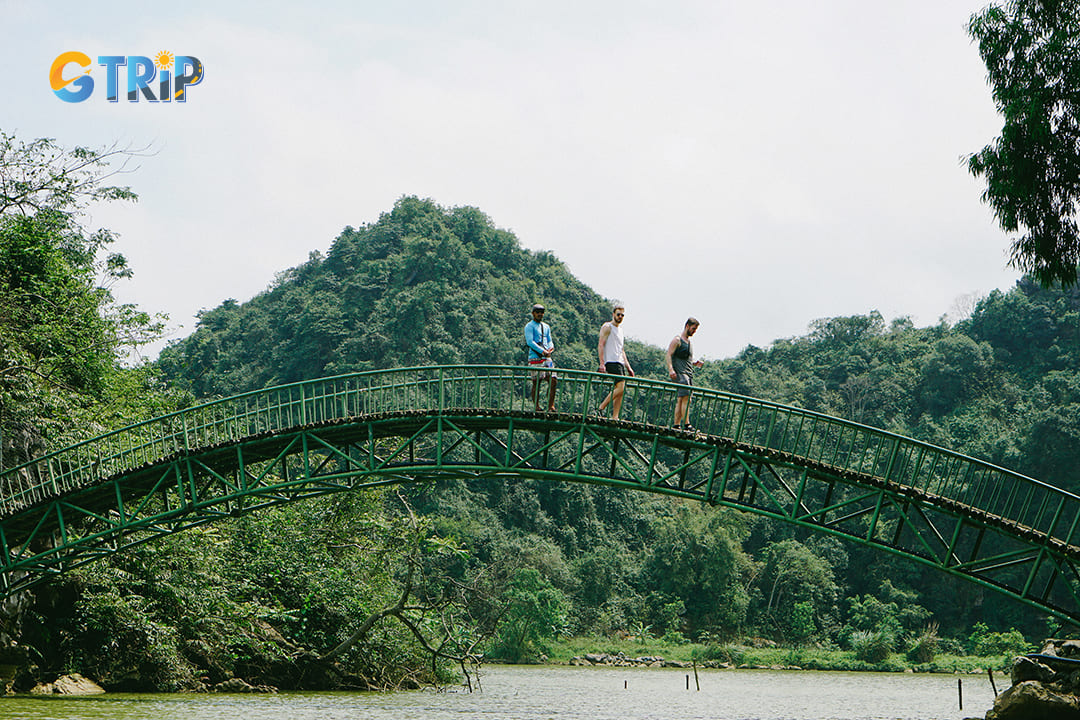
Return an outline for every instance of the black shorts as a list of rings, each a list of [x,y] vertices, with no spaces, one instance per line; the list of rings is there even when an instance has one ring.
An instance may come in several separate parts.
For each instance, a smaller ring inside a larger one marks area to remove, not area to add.
[[[692,376],[684,374],[677,374],[675,382],[681,385],[677,391],[677,397],[687,397],[691,395]]]
[[[605,362],[605,370],[607,374],[614,375],[626,375],[625,366],[619,362]]]

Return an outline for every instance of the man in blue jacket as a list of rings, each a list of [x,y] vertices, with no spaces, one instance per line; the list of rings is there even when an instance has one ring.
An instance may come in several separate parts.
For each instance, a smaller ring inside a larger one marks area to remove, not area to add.
[[[524,332],[525,341],[528,347],[528,363],[532,371],[532,393],[534,400],[534,409],[539,411],[539,382],[544,381],[549,382],[548,397],[548,412],[555,412],[554,402],[556,391],[557,379],[552,358],[554,348],[550,326],[543,322],[545,307],[536,303],[531,309],[532,319],[525,327]]]

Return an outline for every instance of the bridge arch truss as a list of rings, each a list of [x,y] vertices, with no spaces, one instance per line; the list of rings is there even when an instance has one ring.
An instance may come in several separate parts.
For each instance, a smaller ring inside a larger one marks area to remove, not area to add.
[[[925,443],[819,413],[713,390],[695,389],[691,410],[696,433],[670,428],[677,385],[628,378],[621,421],[600,418],[593,410],[612,384],[610,375],[560,370],[556,413],[536,412],[525,391],[532,382],[526,368],[495,366],[435,366],[362,373],[266,389],[200,405],[88,440],[0,473],[0,597],[35,585],[58,573],[156,537],[266,507],[326,494],[400,483],[428,482],[446,478],[527,478],[594,483],[695,500],[763,515],[906,557],[1005,594],[1071,624],[1080,625],[1080,574],[1077,570],[1080,497],[1040,481]]]

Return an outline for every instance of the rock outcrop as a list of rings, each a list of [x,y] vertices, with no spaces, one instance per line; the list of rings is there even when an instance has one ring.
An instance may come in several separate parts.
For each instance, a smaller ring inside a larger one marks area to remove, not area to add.
[[[1056,720],[1080,720],[1080,640],[1046,640],[1041,652],[1015,659],[1011,671],[1012,686],[996,698],[993,708],[986,714],[986,720],[1045,720],[1050,717]]]
[[[77,673],[64,675],[49,683],[40,683],[30,690],[31,694],[42,695],[87,695],[100,694],[106,692],[103,688],[93,681]]]
[[[665,658],[652,656],[630,657],[620,652],[615,654],[601,653],[589,653],[583,656],[576,656],[569,661],[571,665],[583,666],[596,665],[626,667],[665,667]]]
[[[277,688],[267,685],[253,685],[242,679],[235,677],[212,686],[208,688],[209,692],[218,693],[274,693],[278,692]]]

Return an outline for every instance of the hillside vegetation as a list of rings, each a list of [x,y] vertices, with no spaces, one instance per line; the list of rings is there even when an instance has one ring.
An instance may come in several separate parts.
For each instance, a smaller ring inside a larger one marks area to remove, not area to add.
[[[397,686],[435,681],[479,656],[522,662],[538,658],[556,637],[652,638],[716,649],[754,636],[791,646],[851,652],[867,663],[882,653],[924,664],[936,652],[993,654],[1021,649],[1051,630],[1032,611],[978,587],[867,549],[746,515],[612,489],[524,480],[442,484],[310,501],[172,536],[74,572],[37,595],[18,632],[36,654],[30,675],[77,669],[119,689],[198,687],[234,677],[285,687]],[[266,291],[243,303],[231,300],[201,313],[196,331],[165,349],[155,366],[109,373],[107,385],[141,396],[139,404],[108,400],[116,419],[271,385],[351,371],[437,363],[521,363],[525,355],[521,332],[533,301],[547,305],[562,367],[593,369],[597,329],[609,316],[609,305],[550,254],[529,252],[476,208],[445,208],[407,196],[372,224],[344,230],[325,253],[279,275]],[[992,292],[963,320],[918,329],[905,317],[887,322],[879,313],[816,320],[805,334],[705,365],[699,384],[829,413],[943,445],[1076,491],[1080,483],[1080,296],[1076,291],[1044,290],[1025,280],[1007,292]],[[662,349],[631,342],[627,348],[639,376],[663,378]],[[417,611],[384,614],[407,594]]]
[[[729,638],[748,634],[845,646],[853,633],[885,630],[898,646],[937,624],[943,637],[964,637],[982,617],[1004,631],[1016,625],[1034,636],[1047,630],[1031,612],[976,588],[867,550],[754,518],[584,486],[556,486],[525,480],[511,484],[448,484],[435,493],[417,491],[411,500],[435,525],[454,537],[482,564],[509,555],[537,573],[566,600],[563,631],[573,634],[634,632]],[[423,363],[522,362],[520,331],[533,300],[545,302],[560,345],[560,365],[591,370],[597,328],[607,318],[607,305],[547,253],[530,253],[473,207],[448,210],[429,202],[406,197],[373,225],[343,231],[328,253],[282,275],[271,289],[243,305],[230,302],[203,314],[199,330],[162,354],[161,365],[173,382],[186,383],[197,395],[227,392],[339,372]],[[804,336],[778,340],[766,348],[748,347],[735,358],[709,363],[700,373],[701,384],[833,414],[949,447],[1074,490],[1080,486],[1080,294],[1076,291],[1046,290],[1024,278],[1013,290],[989,294],[961,321],[920,328],[904,317],[887,322],[878,312],[814,321]],[[629,350],[640,375],[662,378],[662,349],[636,344]]]

